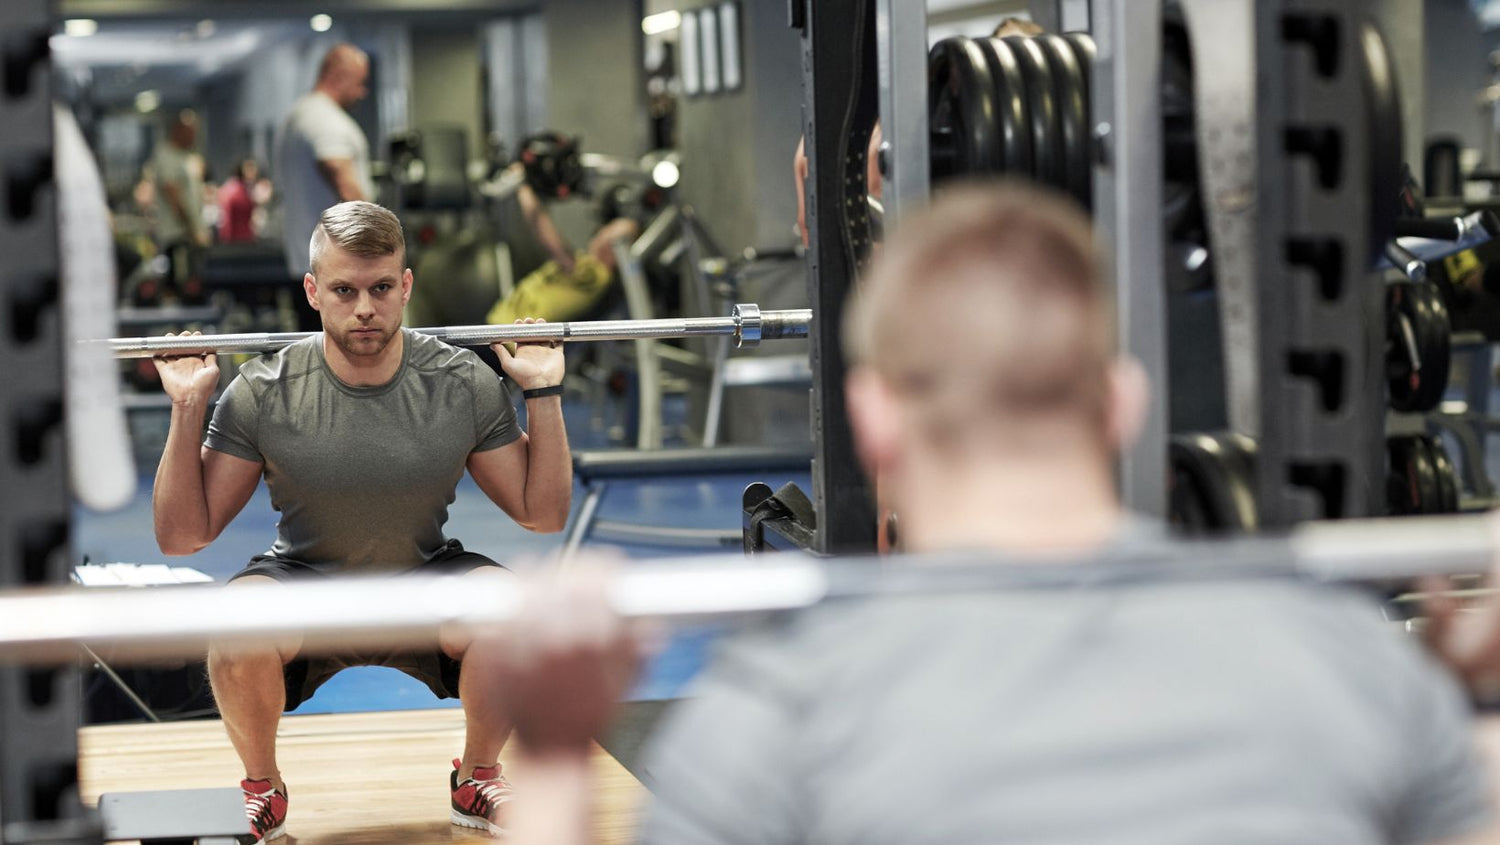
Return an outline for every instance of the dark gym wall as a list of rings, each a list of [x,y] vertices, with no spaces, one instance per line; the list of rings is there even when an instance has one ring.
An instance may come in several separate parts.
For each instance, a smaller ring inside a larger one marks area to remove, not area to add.
[[[583,151],[636,158],[645,152],[647,123],[645,103],[640,0],[549,0],[543,8],[547,35],[548,77],[547,116],[551,129],[582,137]],[[565,233],[578,244],[586,240],[596,223],[593,204],[569,202],[556,204],[552,214]]]
[[[1479,148],[1483,140],[1483,126],[1475,97],[1488,81],[1487,47],[1479,20],[1468,0],[1428,0],[1424,3],[1427,89],[1424,106],[1428,136],[1456,135],[1464,147]]]
[[[788,27],[785,4],[747,0],[739,5],[744,84],[738,91],[680,98],[678,105],[678,137],[683,156],[682,191],[725,249],[735,253],[746,247],[781,250],[792,245],[796,206],[791,162],[801,131],[801,58],[796,33]],[[684,11],[712,4],[696,0],[652,3],[652,12],[673,9]]]
[[[479,28],[475,26],[413,26],[411,30],[411,87],[409,99],[412,125],[417,128],[441,124],[462,126],[467,134],[469,156],[473,158],[481,156],[483,139],[482,118],[484,105],[481,98]]]

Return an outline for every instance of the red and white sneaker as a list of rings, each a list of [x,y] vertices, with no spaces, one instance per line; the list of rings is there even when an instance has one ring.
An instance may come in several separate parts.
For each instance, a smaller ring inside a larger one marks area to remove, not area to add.
[[[504,835],[504,805],[511,800],[513,794],[511,786],[501,773],[500,765],[476,767],[471,776],[460,782],[458,776],[461,760],[453,759],[454,771],[450,773],[451,801],[451,820],[453,824],[487,831],[493,835]]]
[[[288,798],[285,789],[275,790],[270,779],[252,780],[241,780],[241,788],[244,794],[246,812],[250,825],[249,837],[239,837],[240,842],[250,845],[259,845],[285,835],[285,823],[288,807]]]

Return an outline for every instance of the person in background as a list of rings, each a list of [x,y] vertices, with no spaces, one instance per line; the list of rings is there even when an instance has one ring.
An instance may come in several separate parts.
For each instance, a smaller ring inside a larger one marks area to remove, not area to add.
[[[282,214],[283,250],[289,273],[298,279],[306,272],[309,240],[324,210],[340,202],[375,199],[375,191],[370,171],[369,141],[347,110],[368,96],[369,57],[353,44],[339,43],[324,55],[313,90],[298,100],[280,128],[275,142],[277,177],[283,191]]]
[[[156,218],[158,245],[169,260],[168,286],[180,292],[197,273],[203,250],[211,241],[203,220],[203,160],[197,152],[198,118],[194,111],[186,109],[174,114],[167,127],[164,139],[152,155],[151,164],[159,207]]]
[[[258,176],[259,167],[253,158],[246,158],[241,161],[235,170],[219,189],[218,202],[220,210],[219,241],[223,243],[238,243],[255,241],[257,234],[252,220],[257,204],[251,194]]]

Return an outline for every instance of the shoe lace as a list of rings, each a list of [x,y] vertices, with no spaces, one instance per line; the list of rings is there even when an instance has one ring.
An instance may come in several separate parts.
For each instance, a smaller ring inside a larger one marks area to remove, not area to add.
[[[474,786],[475,794],[475,809],[489,817],[491,810],[512,799],[513,791],[509,783],[502,776],[498,775],[494,778],[486,780],[468,779]]]
[[[246,793],[246,814],[252,825],[268,823],[273,812],[272,802],[274,795],[274,790],[263,793]]]

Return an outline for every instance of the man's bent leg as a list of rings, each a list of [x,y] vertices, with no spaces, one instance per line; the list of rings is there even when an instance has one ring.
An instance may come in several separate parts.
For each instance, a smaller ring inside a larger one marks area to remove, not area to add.
[[[295,657],[301,645],[301,637],[293,636],[263,645],[252,646],[209,647],[208,669],[215,698],[231,742],[242,762],[248,780],[270,780],[277,789],[285,791],[276,759],[276,732],[286,701],[283,670],[284,664]],[[251,575],[235,579],[226,589],[268,589],[279,583],[270,577]]]
[[[469,778],[476,766],[493,766],[511,732],[512,725],[508,716],[504,712],[483,664],[462,667],[458,691],[466,717],[466,740],[459,771],[459,781]],[[441,648],[452,659],[461,660],[470,643],[469,636],[444,632],[441,638]],[[466,572],[464,578],[483,579],[499,579],[514,578],[513,573],[496,566],[482,566]]]

